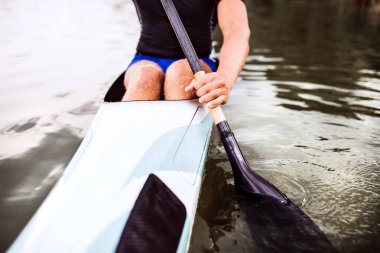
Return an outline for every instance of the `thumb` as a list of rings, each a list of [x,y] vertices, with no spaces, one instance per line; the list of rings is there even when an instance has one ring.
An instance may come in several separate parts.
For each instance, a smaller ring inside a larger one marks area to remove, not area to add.
[[[195,79],[193,79],[188,86],[185,87],[185,92],[189,92],[194,90]]]

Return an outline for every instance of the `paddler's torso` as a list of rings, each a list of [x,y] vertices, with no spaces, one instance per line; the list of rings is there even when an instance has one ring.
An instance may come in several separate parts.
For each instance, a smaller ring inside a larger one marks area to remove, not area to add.
[[[140,39],[137,48],[137,52],[144,55],[166,58],[184,58],[184,55],[163,8],[160,0],[132,0],[134,1],[141,25],[142,29]],[[211,52],[212,33],[216,24],[216,9],[218,0],[173,0],[174,4],[182,20],[197,53],[198,57],[208,57]]]

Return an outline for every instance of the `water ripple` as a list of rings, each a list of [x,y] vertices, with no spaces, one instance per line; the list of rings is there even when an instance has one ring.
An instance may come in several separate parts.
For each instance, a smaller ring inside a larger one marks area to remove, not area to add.
[[[25,119],[16,123],[13,123],[5,127],[1,130],[1,134],[4,135],[17,135],[22,134],[35,127],[40,119],[40,117],[32,117],[34,118],[26,119]]]

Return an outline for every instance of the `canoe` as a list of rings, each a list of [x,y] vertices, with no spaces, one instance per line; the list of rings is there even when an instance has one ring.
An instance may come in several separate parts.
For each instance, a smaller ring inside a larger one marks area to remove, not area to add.
[[[212,121],[206,107],[195,100],[165,101],[143,101],[119,102],[123,92],[122,75],[113,84],[99,110],[79,148],[56,185],[15,241],[8,250],[9,253],[22,252],[54,253],[65,252],[115,252],[119,246],[122,235],[128,240],[128,231],[125,227],[135,216],[144,215],[135,206],[141,196],[141,189],[146,186],[148,178],[152,177],[165,187],[184,208],[184,218],[175,235],[177,239],[175,252],[187,252],[198,199],[203,171],[212,128]],[[165,214],[165,208],[172,208],[163,201],[157,204],[149,202],[150,217],[157,205],[162,207],[164,215],[168,216],[173,214]],[[160,236],[157,230],[153,236]],[[134,216],[130,213],[134,209]]]

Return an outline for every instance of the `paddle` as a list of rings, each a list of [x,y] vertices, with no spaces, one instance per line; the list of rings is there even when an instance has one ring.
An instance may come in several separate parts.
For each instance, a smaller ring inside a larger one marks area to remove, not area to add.
[[[235,185],[238,191],[242,191],[272,196],[285,204],[288,203],[288,199],[282,192],[269,182],[251,170],[239,147],[235,138],[229,126],[221,107],[217,107],[209,110],[215,124],[218,129],[224,146],[232,166],[235,180]],[[181,46],[184,53],[194,74],[195,79],[202,77],[205,73],[202,68],[202,67],[180,18],[176,10],[172,0],[161,0],[162,3]]]
[[[210,109],[210,113],[219,132],[223,144],[231,164],[235,181],[235,185],[238,195],[238,202],[241,209],[246,215],[246,220],[248,224],[253,238],[258,248],[265,251],[278,252],[322,252],[334,252],[336,251],[322,231],[317,227],[309,217],[286,197],[279,189],[252,170],[241,151],[221,108],[217,107],[218,108]],[[176,10],[172,0],[161,0],[163,6],[183,51],[194,74],[196,80],[205,74],[198,58],[180,18]]]

